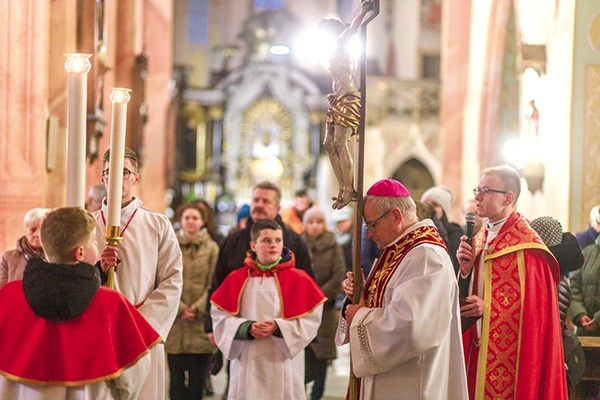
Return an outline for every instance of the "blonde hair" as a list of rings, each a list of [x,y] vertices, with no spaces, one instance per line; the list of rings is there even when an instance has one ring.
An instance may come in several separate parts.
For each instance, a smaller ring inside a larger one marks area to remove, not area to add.
[[[50,262],[62,263],[74,261],[72,254],[73,250],[91,240],[96,228],[96,221],[92,213],[79,207],[61,207],[53,210],[49,212],[42,224],[40,235],[43,248]]]
[[[483,175],[496,175],[500,177],[505,187],[501,189],[513,192],[515,198],[513,204],[517,202],[521,192],[521,184],[520,177],[517,171],[513,168],[507,165],[498,166],[485,168],[482,172]]]

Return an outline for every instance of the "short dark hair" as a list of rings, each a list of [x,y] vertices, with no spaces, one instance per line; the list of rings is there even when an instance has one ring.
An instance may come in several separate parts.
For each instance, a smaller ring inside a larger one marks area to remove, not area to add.
[[[268,229],[273,230],[283,230],[281,226],[274,220],[270,219],[263,219],[254,223],[251,227],[251,241],[255,241],[259,238],[261,231]]]
[[[129,159],[133,165],[136,170],[131,172],[138,172],[138,160],[137,156],[135,152],[129,148],[125,147],[124,152],[124,158]],[[108,149],[104,154],[103,157],[102,162],[103,166],[105,163],[110,161],[110,149]]]

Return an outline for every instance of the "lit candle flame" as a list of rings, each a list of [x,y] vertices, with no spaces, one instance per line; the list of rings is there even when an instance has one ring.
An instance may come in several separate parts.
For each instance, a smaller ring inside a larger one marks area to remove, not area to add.
[[[88,73],[91,68],[91,63],[88,59],[92,56],[91,54],[77,53],[63,53],[67,57],[67,61],[65,63],[65,69],[70,73]]]

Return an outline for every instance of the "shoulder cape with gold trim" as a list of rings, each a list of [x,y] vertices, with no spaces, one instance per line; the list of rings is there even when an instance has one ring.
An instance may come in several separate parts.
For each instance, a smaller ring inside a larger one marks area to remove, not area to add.
[[[295,258],[293,252],[289,251],[290,257],[268,271],[263,271],[259,269],[249,250],[242,268],[232,271],[213,293],[210,300],[212,304],[233,315],[240,314],[242,296],[247,280],[251,277],[274,277],[278,285],[281,303],[282,318],[287,319],[299,318],[307,314],[319,305],[325,302],[327,298],[316,282],[310,277],[306,271],[295,268]]]
[[[161,341],[161,337],[135,308],[119,293],[103,287],[99,289],[84,313],[71,321],[50,321],[35,315],[28,304],[23,291],[21,280],[10,282],[0,290],[0,354],[0,373],[10,380],[32,384],[60,386],[79,386],[116,378],[126,369],[147,353],[151,347]]]

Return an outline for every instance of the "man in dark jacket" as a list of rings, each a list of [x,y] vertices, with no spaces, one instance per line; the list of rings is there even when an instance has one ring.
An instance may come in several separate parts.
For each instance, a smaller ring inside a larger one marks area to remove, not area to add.
[[[253,222],[264,219],[272,219],[282,226],[284,243],[295,254],[296,268],[305,270],[313,277],[311,261],[308,249],[301,237],[284,224],[281,218],[278,214],[280,209],[281,192],[278,186],[268,181],[262,181],[254,185],[250,207],[250,217],[245,228],[235,231],[228,236],[221,245],[214,273],[212,277],[207,299],[209,299],[212,294],[230,272],[243,266],[246,253],[250,248],[250,233]],[[210,301],[207,301],[207,310],[205,322],[205,328],[209,335],[209,339],[212,339],[212,321],[210,317]]]

